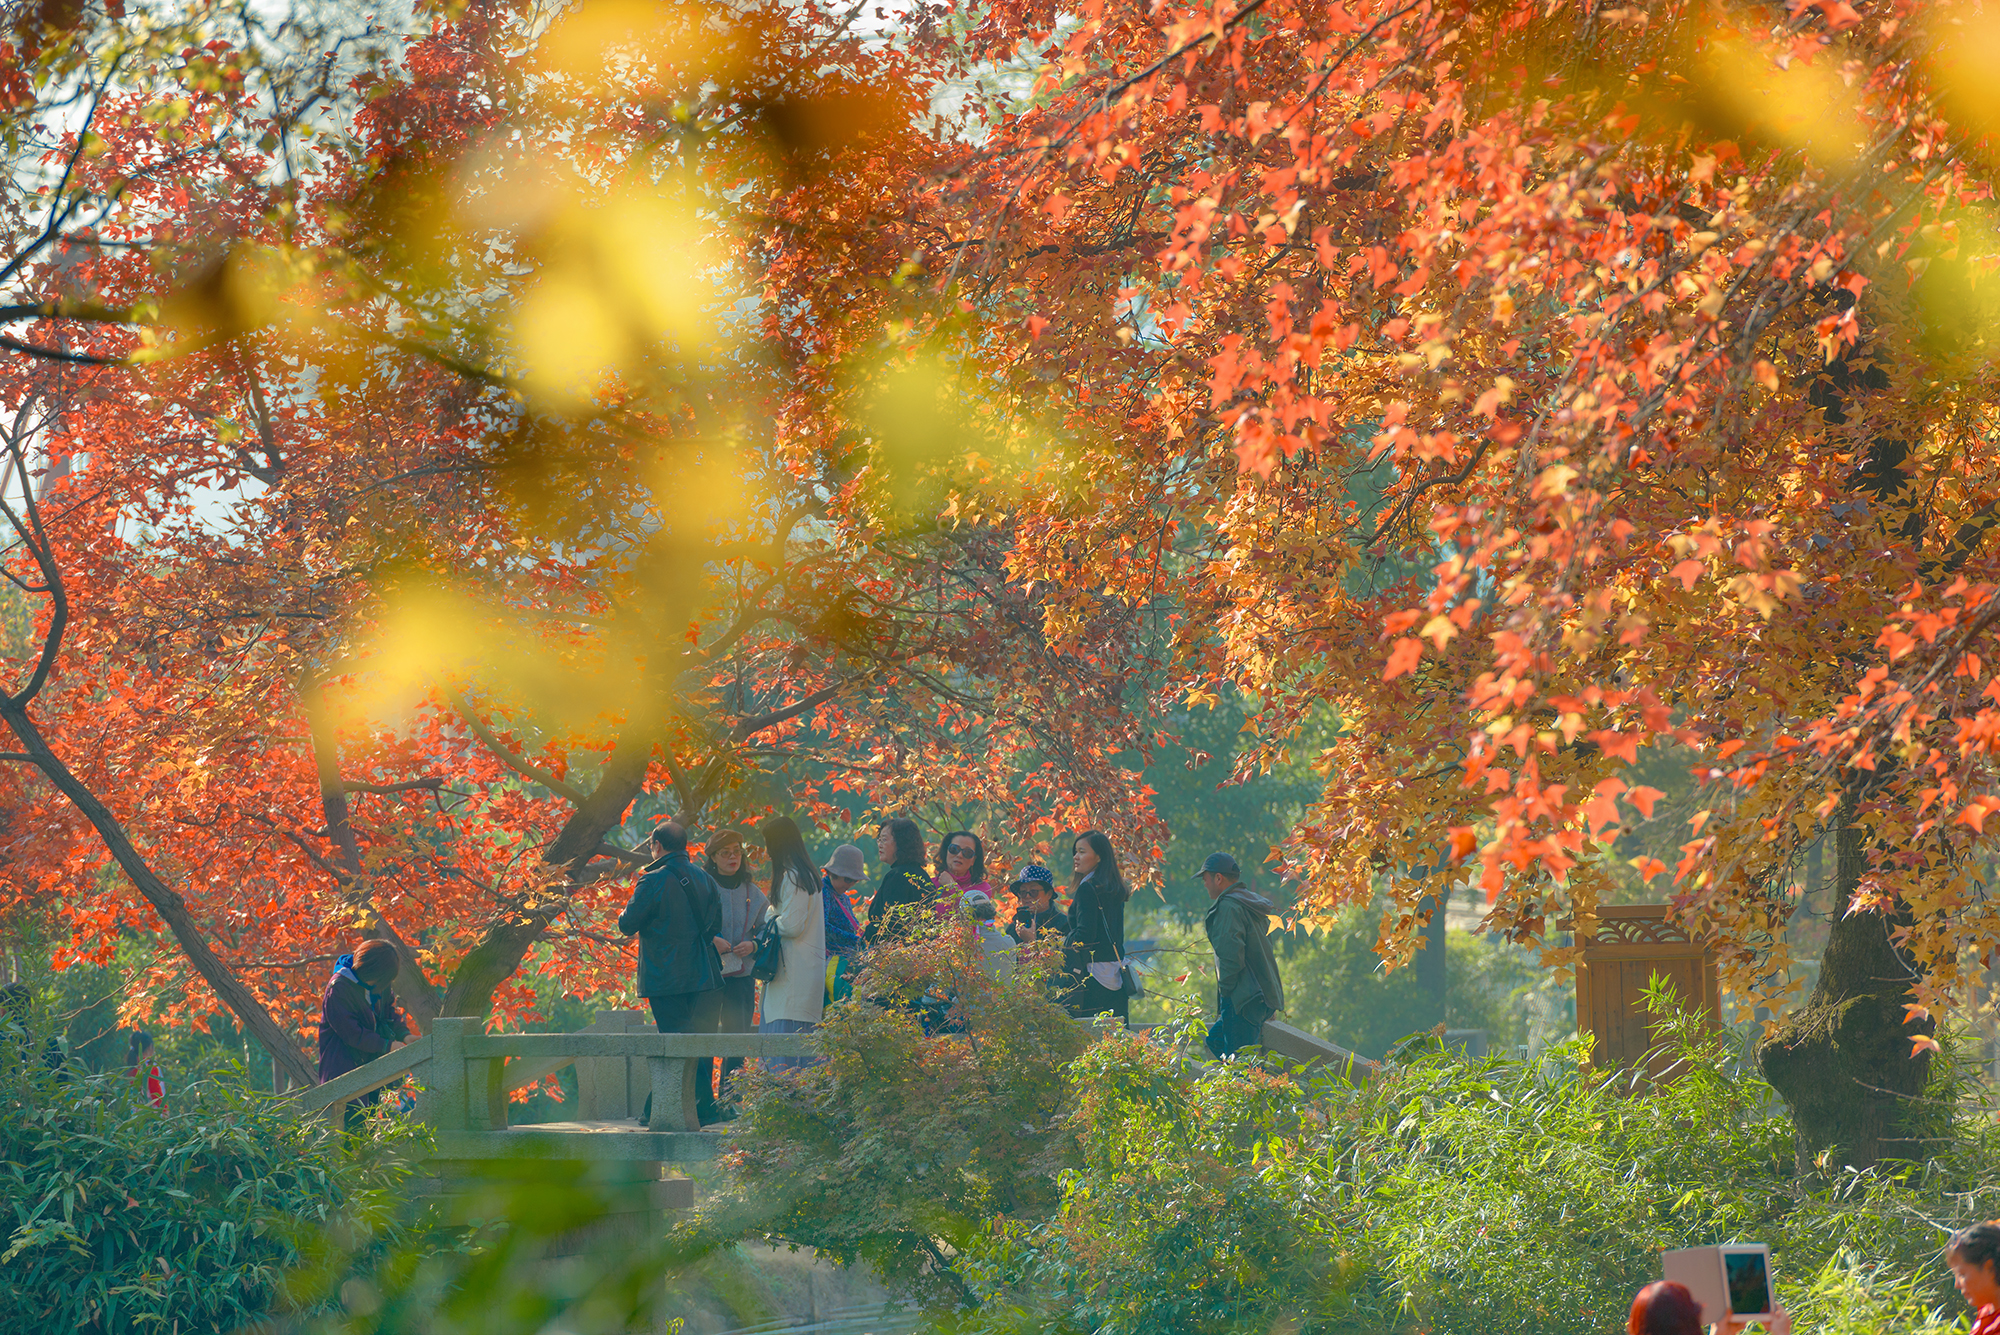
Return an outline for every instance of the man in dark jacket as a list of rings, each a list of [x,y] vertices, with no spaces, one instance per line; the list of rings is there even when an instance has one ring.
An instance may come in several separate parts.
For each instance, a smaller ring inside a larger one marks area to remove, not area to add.
[[[688,859],[685,829],[672,822],[654,828],[652,840],[656,858],[643,869],[631,900],[618,919],[619,932],[640,937],[637,989],[649,1004],[659,1033],[715,1033],[720,1027],[723,974],[715,940],[722,928],[720,891],[711,878]],[[699,1112],[709,1121],[717,1111],[713,1090],[698,1090]]]
[[[1203,925],[1216,956],[1218,972],[1218,1021],[1208,1032],[1207,1045],[1218,1057],[1228,1057],[1241,1048],[1260,1043],[1263,1023],[1284,1008],[1282,986],[1268,936],[1269,920],[1277,906],[1243,885],[1236,860],[1228,854],[1216,853],[1207,857],[1200,875],[1212,901]]]
[[[365,940],[353,954],[342,955],[324,993],[319,1028],[319,1079],[321,1084],[360,1067],[410,1038],[410,1027],[394,1001],[392,985],[401,964],[394,945],[387,940]],[[365,1107],[379,1102],[384,1091],[376,1089],[347,1105],[345,1124],[351,1131],[359,1128]]]

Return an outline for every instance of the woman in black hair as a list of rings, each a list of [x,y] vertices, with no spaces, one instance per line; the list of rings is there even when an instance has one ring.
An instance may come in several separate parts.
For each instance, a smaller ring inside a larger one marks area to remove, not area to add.
[[[1129,999],[1121,986],[1108,987],[1092,973],[1116,977],[1116,966],[1124,957],[1124,906],[1132,893],[1119,868],[1115,852],[1105,834],[1092,830],[1077,836],[1073,848],[1074,867],[1078,877],[1069,913],[1068,962],[1076,982],[1064,998],[1071,1014],[1079,1018],[1110,1013],[1129,1021]],[[1113,966],[1092,971],[1090,965]]]
[[[745,838],[740,830],[723,827],[707,840],[702,866],[719,891],[721,926],[715,941],[722,967],[718,1028],[723,1033],[749,1033],[755,1030],[757,985],[750,956],[769,901],[755,881]],[[721,1059],[721,1101],[715,1109],[715,1120],[724,1121],[734,1118],[728,1109],[732,1078],[746,1060],[740,1056]],[[703,1058],[697,1066],[697,1092],[705,1099],[712,1087],[715,1058]]]
[[[807,851],[797,824],[790,817],[778,816],[766,821],[761,830],[771,865],[768,917],[776,921],[782,944],[781,962],[776,975],[765,983],[760,1032],[785,1034],[810,1033],[823,1017],[826,965],[824,905],[819,898],[820,874]],[[805,1063],[797,1058],[772,1062],[773,1069],[795,1069]]]
[[[1945,1257],[1960,1293],[1974,1310],[1975,1320],[1969,1335],[2000,1335],[2000,1221],[1985,1221],[1955,1234],[1947,1246]]]
[[[878,829],[878,851],[886,866],[883,878],[868,906],[868,920],[863,940],[872,946],[880,939],[896,940],[907,939],[918,921],[918,909],[930,903],[936,893],[935,883],[925,862],[925,850],[921,831],[914,821],[900,816],[886,822]]]

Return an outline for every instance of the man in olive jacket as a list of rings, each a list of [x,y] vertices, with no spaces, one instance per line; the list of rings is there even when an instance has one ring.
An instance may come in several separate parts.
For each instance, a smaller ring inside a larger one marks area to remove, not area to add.
[[[1207,857],[1200,875],[1212,901],[1203,925],[1216,956],[1218,972],[1218,1021],[1208,1032],[1207,1045],[1218,1057],[1228,1057],[1240,1049],[1260,1043],[1263,1023],[1284,1008],[1282,986],[1269,938],[1269,921],[1277,906],[1243,885],[1238,865],[1231,855],[1218,852]]]

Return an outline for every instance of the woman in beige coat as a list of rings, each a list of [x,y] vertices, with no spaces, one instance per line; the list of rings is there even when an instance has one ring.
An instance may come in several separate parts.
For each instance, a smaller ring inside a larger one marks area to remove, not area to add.
[[[796,824],[788,817],[775,817],[765,823],[761,831],[769,855],[772,879],[768,915],[776,917],[783,953],[777,974],[764,984],[760,1033],[807,1033],[816,1028],[823,1015],[826,963],[824,906],[819,897],[819,878]],[[805,1062],[785,1059],[770,1064],[777,1069],[795,1069]]]

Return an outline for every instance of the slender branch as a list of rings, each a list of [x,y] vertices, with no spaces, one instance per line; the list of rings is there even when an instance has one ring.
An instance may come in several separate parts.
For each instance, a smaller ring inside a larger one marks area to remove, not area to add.
[[[505,746],[493,732],[475,714],[461,693],[447,686],[445,693],[466,723],[492,753],[510,768],[573,803],[581,805],[588,799],[584,793]]]
[[[737,738],[744,739],[807,713],[839,693],[841,686],[833,685],[812,693],[793,704],[771,712],[739,720],[732,731]]]
[[[46,245],[73,215],[86,196],[81,194],[71,198],[66,205],[62,203],[86,147],[96,115],[100,107],[104,90],[116,73],[118,62],[114,61],[102,80],[93,85],[90,105],[82,125],[77,129],[75,142],[66,162],[60,179],[52,192],[48,218],[42,232],[0,269],[0,283],[10,279],[37,253]]]
[[[353,793],[390,794],[421,790],[435,792],[443,787],[445,780],[437,775],[423,778],[385,784],[348,780],[342,780],[340,784],[343,791]]]
[[[127,358],[73,352],[25,342],[0,334],[0,348],[43,359],[73,364],[97,366],[117,366],[129,364]]]

